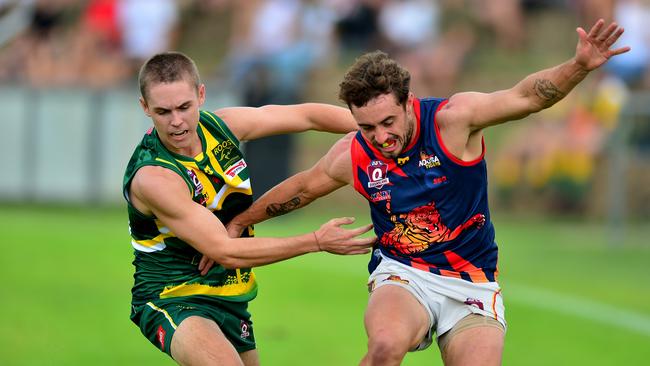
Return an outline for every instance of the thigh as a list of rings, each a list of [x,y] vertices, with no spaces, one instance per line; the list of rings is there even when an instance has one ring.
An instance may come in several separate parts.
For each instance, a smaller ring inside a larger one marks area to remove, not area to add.
[[[245,366],[258,366],[260,365],[259,356],[257,350],[252,350],[244,352],[243,352],[239,354]]]
[[[225,336],[217,324],[212,320],[197,316],[190,316],[182,321],[175,331],[171,341],[171,354],[175,361],[182,365],[202,365],[215,364],[227,366],[244,366],[241,358],[231,343]]]
[[[487,318],[481,315],[473,314],[462,320],[471,319],[464,328],[461,321],[459,325],[462,329],[456,332],[452,329],[450,333],[443,336],[449,336],[445,345],[441,347],[441,352],[444,364],[448,366],[461,365],[501,365],[504,340],[504,330],[502,324],[493,319]]]
[[[429,315],[425,308],[411,292],[402,286],[391,284],[387,284],[376,288],[371,294],[364,319],[367,333],[370,338],[388,333],[395,342],[406,345],[410,349],[415,348],[429,332],[431,323]]]

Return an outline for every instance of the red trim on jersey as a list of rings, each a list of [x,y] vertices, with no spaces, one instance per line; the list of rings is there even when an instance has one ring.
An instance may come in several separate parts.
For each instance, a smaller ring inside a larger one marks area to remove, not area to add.
[[[436,266],[427,262],[423,259],[418,257],[415,257],[411,259],[411,266],[422,270],[429,271],[432,269],[437,268]]]
[[[462,279],[460,273],[453,271],[448,270],[440,269],[440,275],[447,277],[451,277],[455,278]]]
[[[454,270],[458,272],[465,272],[469,275],[473,282],[489,282],[485,275],[481,269],[474,266],[467,260],[462,257],[456,253],[452,251],[446,251],[443,253]]]
[[[450,152],[445,145],[440,133],[439,127],[434,114],[434,124],[436,135],[438,141],[440,146],[447,157],[455,163],[462,166],[472,166],[478,164],[484,158],[485,152],[485,146],[484,139],[482,136],[482,151],[480,156],[474,160],[468,161],[461,160]],[[444,105],[448,104],[448,99],[440,103],[436,111],[436,115]]]
[[[360,165],[370,166],[370,159],[365,152],[363,148],[357,140],[353,137],[351,144],[350,150],[352,161],[352,170],[354,186],[355,190],[362,194],[366,199],[370,200],[370,196],[362,185],[359,179],[358,174]],[[362,171],[366,171],[363,168]]]
[[[430,271],[430,266],[426,264],[419,263],[414,261],[411,261],[411,267],[425,271]]]
[[[369,148],[376,156],[376,160],[380,160],[388,165],[388,171],[394,173],[403,177],[407,177],[407,175],[396,163],[394,159],[387,158],[382,155],[378,150],[374,148],[372,144],[370,144],[366,138],[361,133],[361,136],[366,143]],[[364,156],[362,157],[368,158],[368,156],[355,138],[356,145],[355,150],[358,150],[359,156]],[[368,159],[366,166],[369,165],[371,160]]]
[[[376,155],[378,159],[388,164],[389,166],[389,170],[396,174],[401,175],[399,176],[407,177],[406,173],[396,164],[394,159],[387,158],[382,155],[380,151],[375,148],[372,143],[371,143],[361,134],[362,137],[372,152]],[[413,103],[414,111],[416,119],[415,128],[415,134],[414,138],[410,141],[409,145],[404,149],[400,155],[405,155],[406,152],[415,146],[420,137],[420,102],[418,98],[414,98]]]

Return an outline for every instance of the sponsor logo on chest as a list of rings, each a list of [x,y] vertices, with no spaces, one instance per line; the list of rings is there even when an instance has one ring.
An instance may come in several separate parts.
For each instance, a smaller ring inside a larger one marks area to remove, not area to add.
[[[389,190],[387,191],[379,191],[371,194],[370,197],[370,201],[372,202],[376,202],[383,201],[391,199],[391,191]]]
[[[207,203],[207,194],[204,193],[204,187],[200,180],[196,174],[192,169],[187,169],[187,173],[191,180],[194,188],[194,198],[198,198],[198,202],[201,204],[205,204],[206,201]]]
[[[242,159],[241,159],[231,166],[224,172],[226,176],[227,176],[232,179],[233,178],[247,167],[247,166],[246,162]]]
[[[233,149],[235,146],[233,142],[229,140],[226,140],[219,143],[212,150],[212,152],[216,158],[220,161],[227,160],[231,159],[231,156]]]
[[[439,159],[436,155],[429,155],[424,151],[420,151],[420,158],[418,166],[421,167],[428,169],[435,167],[437,167],[441,165],[441,163]]]

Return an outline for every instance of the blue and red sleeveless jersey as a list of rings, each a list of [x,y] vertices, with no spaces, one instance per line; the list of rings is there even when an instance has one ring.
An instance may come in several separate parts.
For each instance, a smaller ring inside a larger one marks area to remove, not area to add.
[[[494,239],[495,235],[488,208],[486,163],[484,159],[485,145],[480,157],[467,163],[450,154],[441,138],[435,117],[438,110],[448,102],[444,99],[425,98],[414,100],[414,108],[417,121],[414,141],[395,159],[385,158],[358,132],[352,142],[351,151],[355,189],[369,201],[371,216],[378,242],[376,246],[386,256],[413,267],[440,275],[459,278],[472,282],[496,282],[498,249]],[[368,268],[374,270],[375,255]]]

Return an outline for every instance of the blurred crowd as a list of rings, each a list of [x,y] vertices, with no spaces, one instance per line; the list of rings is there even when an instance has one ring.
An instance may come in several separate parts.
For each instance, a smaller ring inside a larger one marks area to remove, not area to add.
[[[611,61],[603,72],[593,76],[565,102],[535,118],[535,123],[517,124],[494,157],[497,187],[505,198],[542,190],[551,195],[558,195],[561,209],[576,208],[593,183],[608,137],[616,127],[619,113],[629,93],[649,88],[650,37],[650,0],[246,0],[0,0],[0,83],[28,85],[35,87],[78,87],[108,88],[134,82],[138,68],[150,55],[163,50],[181,49],[197,60],[200,66],[210,63],[228,88],[239,93],[243,104],[254,106],[271,103],[285,104],[303,101],[315,71],[330,67],[343,68],[363,52],[382,48],[412,72],[412,88],[418,96],[448,96],[457,90],[476,48],[486,45],[505,53],[522,54],[536,39],[530,39],[529,20],[541,12],[551,11],[575,16],[575,24],[586,26],[601,18],[617,21],[626,28],[620,43],[632,46],[632,51]],[[223,32],[211,36],[212,45],[194,44],[189,34],[197,34],[205,20],[224,23]],[[225,50],[220,60],[201,60],[198,49],[221,44]],[[648,127],[636,135],[644,146],[650,145]]]

